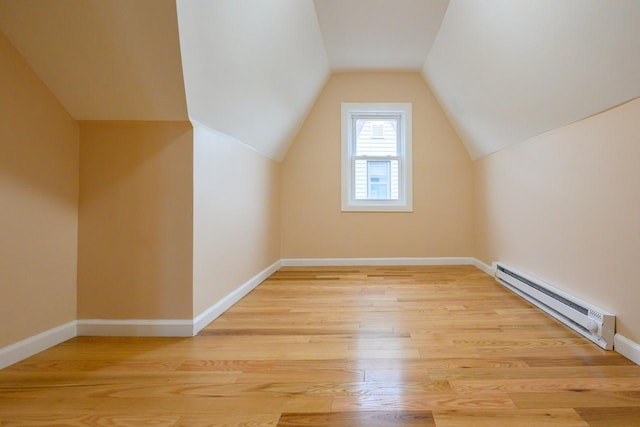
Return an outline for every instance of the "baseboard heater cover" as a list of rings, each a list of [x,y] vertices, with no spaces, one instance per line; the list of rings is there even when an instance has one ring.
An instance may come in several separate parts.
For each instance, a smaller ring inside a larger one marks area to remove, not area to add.
[[[613,349],[615,330],[615,316],[605,311],[566,293],[548,284],[499,262],[494,263],[496,280],[503,285],[557,319],[603,348],[609,350]]]

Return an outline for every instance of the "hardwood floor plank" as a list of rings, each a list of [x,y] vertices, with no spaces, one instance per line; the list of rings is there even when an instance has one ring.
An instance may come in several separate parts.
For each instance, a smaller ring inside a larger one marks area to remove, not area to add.
[[[430,411],[399,411],[395,412],[369,411],[360,411],[362,412],[322,413],[292,414],[286,413],[281,416],[278,427],[301,426],[326,427],[391,427],[395,426],[402,427],[436,427]]]
[[[544,379],[521,379],[499,380],[485,380],[451,381],[450,384],[453,391],[457,393],[471,393],[494,392],[504,393],[525,392],[538,392],[542,393],[547,392],[572,391],[582,392],[583,391],[640,391],[640,380],[637,378],[546,378]]]
[[[386,369],[369,369],[365,370],[364,378],[366,382],[371,383],[391,382],[392,381],[400,383],[401,382],[406,382],[417,381],[428,382],[432,381],[430,370],[421,368],[404,368],[400,369],[396,368]]]
[[[483,408],[516,408],[515,404],[507,394],[484,394],[476,396],[462,395],[451,393],[447,394],[432,394],[394,395],[359,396],[335,396],[331,411],[337,412],[350,411],[373,411],[382,408],[395,411],[412,410],[429,410]]]
[[[81,427],[92,426],[136,427],[152,426],[155,427],[174,427],[178,421],[178,417],[164,417],[148,416],[126,415],[99,415],[85,414],[75,415],[71,414],[63,415],[56,414],[46,415],[13,415],[3,414],[0,425],[3,427],[44,426],[50,427],[55,426]]]
[[[585,366],[540,367],[530,368],[510,368],[506,369],[494,368],[434,368],[429,371],[430,377],[434,380],[446,380],[450,381],[461,380],[502,379],[525,379],[548,378],[618,378],[622,377],[637,378],[640,382],[640,367],[636,365],[631,366],[599,366],[595,367]]]
[[[640,407],[593,407],[589,408],[576,408],[576,412],[587,422],[590,427],[621,427],[640,426]]]
[[[134,371],[159,372],[168,372],[176,370],[182,362],[178,360],[160,361],[101,360],[85,360],[81,361],[71,360],[28,360],[8,367],[4,372],[84,372],[105,371],[116,372],[114,371],[130,372]]]
[[[477,357],[472,358],[440,358],[436,357],[432,358],[423,358],[416,360],[403,360],[401,371],[405,372],[408,370],[424,370],[436,368],[509,368],[518,367],[525,368],[531,366],[521,359],[495,358],[492,359]],[[347,366],[351,368],[362,368],[366,370],[394,370],[398,371],[398,362],[392,359],[361,359],[354,361],[348,361]]]
[[[303,413],[326,412],[330,412],[334,400],[333,396],[292,396],[285,401],[281,412],[292,413]]]
[[[145,371],[119,372],[106,372],[102,371],[88,372],[52,372],[44,374],[40,372],[32,372],[20,373],[0,371],[0,393],[23,392],[28,389],[61,390],[68,388],[79,388],[96,385],[135,385],[159,382],[169,385],[174,384],[203,384],[210,385],[235,383],[242,373],[234,371],[206,372],[202,373],[194,372],[181,372],[157,373]]]
[[[540,426],[549,427],[589,427],[589,425],[574,409],[564,408],[559,409],[529,410],[518,409],[518,410],[509,409],[493,410],[460,410],[434,411],[434,417],[437,427],[496,427],[494,426],[507,427]]]
[[[630,360],[622,356],[618,353],[611,351],[606,354],[594,356],[581,356],[560,358],[553,355],[534,357],[522,357],[521,360],[529,366],[534,367],[565,366],[612,366],[623,365],[634,366],[635,364]]]
[[[202,360],[194,359],[180,362],[176,369],[178,371],[201,372],[218,372],[222,371],[241,372],[261,372],[272,368],[276,365],[276,361],[263,360],[259,361],[235,360]]]
[[[369,382],[349,383],[323,383],[314,385],[308,388],[305,393],[308,395],[323,396],[366,396],[385,395],[420,394],[443,393],[451,393],[451,388],[448,382],[442,381],[425,381],[423,382],[379,382],[373,383]]]
[[[518,408],[566,408],[589,407],[593,408],[604,407],[640,407],[640,392],[635,391],[623,392],[577,391],[565,391],[567,392],[543,393],[530,392],[516,393],[509,393],[509,396],[514,402]]]
[[[258,398],[252,396],[242,397],[209,397],[155,398],[144,395],[144,397],[110,398],[99,397],[69,398],[57,398],[53,397],[33,399],[0,399],[0,415],[7,414],[23,415],[77,413],[88,413],[106,415],[131,416],[161,416],[208,415],[243,413],[260,413],[281,412],[289,397],[266,397],[262,396]]]
[[[260,372],[250,372],[242,373],[236,380],[237,383],[254,383],[269,382],[275,379],[285,382],[303,382],[301,383],[326,381],[333,382],[343,382],[362,381],[364,377],[364,370],[333,369],[313,368],[308,369],[304,368],[285,368],[283,369],[275,369],[270,371]],[[318,365],[323,365],[319,361]]]
[[[202,427],[223,426],[246,427],[276,427],[280,418],[280,413],[250,414],[239,412],[241,413],[229,414],[201,415],[190,415],[182,416],[173,427]]]

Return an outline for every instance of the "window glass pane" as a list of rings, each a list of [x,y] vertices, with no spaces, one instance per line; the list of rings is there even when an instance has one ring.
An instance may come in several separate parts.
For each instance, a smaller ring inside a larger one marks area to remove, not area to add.
[[[357,159],[354,163],[354,192],[356,200],[398,200],[399,196],[399,160],[392,160],[378,161]]]
[[[398,119],[383,119],[355,118],[355,132],[356,136],[355,143],[355,156],[398,156]]]
[[[392,199],[392,171],[392,163],[397,163],[397,161],[390,161],[367,161],[367,198],[371,200],[388,200]],[[395,191],[397,199],[397,187]]]

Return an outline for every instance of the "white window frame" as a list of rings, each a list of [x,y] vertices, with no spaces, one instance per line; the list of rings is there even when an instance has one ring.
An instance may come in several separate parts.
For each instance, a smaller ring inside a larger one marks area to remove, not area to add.
[[[342,211],[383,212],[412,212],[412,103],[341,103],[342,129],[342,162],[341,173],[342,195]],[[399,188],[397,200],[356,200],[355,195],[355,130],[353,125],[354,117],[363,116],[377,116],[385,116],[393,115],[400,116],[398,130],[398,156],[376,157],[372,155],[371,160],[399,160]]]

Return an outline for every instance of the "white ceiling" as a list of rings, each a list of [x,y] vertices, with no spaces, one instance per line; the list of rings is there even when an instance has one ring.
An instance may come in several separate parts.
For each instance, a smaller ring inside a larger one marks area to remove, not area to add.
[[[640,96],[640,0],[535,0],[452,0],[424,69],[424,74],[473,158],[478,158],[547,131],[587,117]]]
[[[423,67],[432,44],[436,36],[448,4],[448,0],[314,0],[314,4],[332,71],[359,70],[419,70]]]
[[[370,70],[421,70],[473,158],[477,158],[533,136],[605,110],[640,95],[640,0],[631,0],[231,0],[176,0],[147,0],[0,0],[0,28],[76,120],[192,120],[228,135],[274,159],[282,159],[331,71]]]
[[[281,160],[330,73],[322,39],[311,0],[242,0],[222,1],[200,0],[179,0],[177,4],[181,47],[189,114],[191,119],[243,142],[269,157]]]

